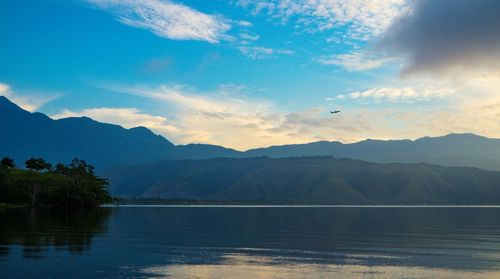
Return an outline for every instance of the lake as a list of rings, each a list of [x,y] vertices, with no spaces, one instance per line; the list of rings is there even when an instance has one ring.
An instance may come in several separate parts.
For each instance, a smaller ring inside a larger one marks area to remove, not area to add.
[[[193,278],[465,278],[500,278],[500,208],[490,207],[477,208],[469,207],[456,208],[424,207],[329,207],[159,206],[127,207],[123,206],[73,211],[58,210],[6,209],[0,210],[0,278],[142,278],[150,277]]]

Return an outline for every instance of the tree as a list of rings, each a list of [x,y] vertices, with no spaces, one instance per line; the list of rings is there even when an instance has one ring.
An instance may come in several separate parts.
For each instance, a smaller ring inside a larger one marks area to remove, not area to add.
[[[75,157],[69,165],[57,164],[52,171],[53,173],[64,177],[68,179],[68,183],[65,183],[61,189],[63,196],[64,203],[68,205],[92,205],[110,202],[111,198],[106,188],[109,184],[107,180],[99,177],[94,174],[94,167],[86,162]]]
[[[94,167],[83,160],[75,159],[68,165],[59,163],[52,167],[52,165],[41,158],[31,158],[25,162],[27,170],[23,169],[9,168],[4,166],[0,166],[0,202],[4,202],[18,204],[31,204],[32,206],[43,205],[64,205],[69,207],[82,206],[94,206],[112,201],[107,189],[108,181],[94,174]]]
[[[21,180],[21,184],[25,190],[28,195],[30,204],[33,206],[37,204],[39,196],[40,189],[42,185],[41,184],[41,173],[33,171],[28,171],[22,178]]]
[[[25,164],[26,168],[31,170],[40,171],[46,170],[47,171],[51,171],[52,167],[52,165],[41,158],[31,158],[25,162]]]
[[[40,187],[47,187],[41,181],[42,178],[41,173],[43,171],[51,171],[52,165],[41,158],[29,158],[25,163],[26,168],[30,170],[25,177],[28,181],[25,183],[29,196],[31,205],[35,205],[37,203],[39,196],[39,192],[44,189],[40,189]]]
[[[15,168],[15,163],[13,159],[8,157],[4,157],[1,161],[0,164],[5,167],[10,168]]]
[[[66,176],[68,176],[69,172],[69,171],[68,167],[61,163],[57,163],[53,171],[54,171],[54,173]]]

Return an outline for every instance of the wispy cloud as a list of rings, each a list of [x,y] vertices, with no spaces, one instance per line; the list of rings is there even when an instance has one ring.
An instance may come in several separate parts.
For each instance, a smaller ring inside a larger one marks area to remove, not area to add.
[[[165,134],[177,133],[180,130],[174,126],[169,124],[166,117],[162,116],[155,116],[144,112],[136,108],[89,108],[91,109],[75,110],[64,109],[61,113],[52,115],[52,119],[58,119],[72,117],[77,117],[86,116],[100,122],[117,124],[127,128],[131,128],[140,126],[147,127],[158,133]]]
[[[364,71],[373,69],[378,68],[387,63],[394,61],[394,58],[379,57],[372,55],[366,54],[365,52],[357,51],[359,52],[354,52],[343,54],[328,55],[320,57],[317,61],[321,64],[326,65],[333,65],[340,66],[344,68],[349,71]]]
[[[203,13],[184,5],[171,2],[167,0],[146,0],[142,1],[128,0],[84,0],[98,8],[109,12],[120,22],[131,26],[146,29],[152,32],[158,36],[175,40],[200,40],[212,43],[216,43],[228,36],[226,32],[230,29],[230,25],[222,18],[216,16]]]
[[[261,36],[249,31],[253,24],[247,21],[227,19],[221,16],[212,15],[201,12],[185,5],[172,2],[168,0],[146,0],[142,1],[126,0],[82,0],[88,3],[99,9],[105,10],[114,16],[116,20],[127,25],[148,30],[158,36],[174,40],[197,40],[206,41],[210,43],[217,43],[225,41],[245,55],[253,59],[272,57],[280,55],[290,55],[295,52],[291,50],[256,46],[254,44]],[[235,29],[229,34],[231,28]]]
[[[319,107],[308,108],[300,111],[285,111],[270,100],[250,97],[241,92],[241,87],[224,87],[214,92],[189,92],[184,86],[162,86],[155,88],[151,88],[128,86],[106,86],[108,90],[145,97],[150,99],[156,103],[163,102],[170,108],[174,108],[175,117],[164,123],[171,127],[175,127],[175,132],[168,131],[151,125],[149,127],[177,143],[191,143],[196,142],[217,144],[239,149],[243,149],[288,143],[301,143],[322,140],[339,140],[349,142],[365,139],[367,135],[380,138],[386,138],[397,134],[393,126],[391,112],[382,110],[365,108],[357,109],[333,118],[325,108]]]
[[[377,103],[384,102],[404,102],[427,101],[436,98],[441,98],[453,93],[456,89],[452,87],[436,88],[427,86],[423,86],[418,88],[410,87],[388,87],[374,88],[363,91],[357,91],[346,94],[342,94],[335,97],[334,100],[359,100],[365,102],[373,102]]]
[[[47,103],[56,99],[60,96],[56,94],[50,94],[38,92],[25,92],[21,93],[13,91],[9,85],[0,82],[0,96],[4,96],[24,109],[31,112],[35,111]]]
[[[302,143],[321,140],[337,140],[345,142],[352,142],[370,138],[385,139],[416,138],[428,135],[435,136],[455,132],[471,132],[500,138],[500,97],[496,93],[500,88],[500,78],[493,76],[480,76],[463,86],[455,87],[445,84],[432,86],[424,84],[407,87],[380,87],[351,93],[332,99],[337,103],[342,102],[344,106],[340,114],[333,116],[327,110],[328,106],[311,107],[296,111],[285,110],[278,104],[268,99],[251,97],[245,93],[245,89],[240,86],[224,86],[212,92],[201,92],[189,89],[185,86],[167,86],[151,87],[129,86],[107,86],[102,88],[125,94],[131,94],[145,98],[159,106],[163,104],[172,117],[154,116],[137,109],[97,109],[85,110],[79,113],[120,124],[127,123],[126,127],[141,125],[152,129],[176,143],[203,143],[216,144],[243,150],[249,148],[292,143]],[[396,104],[402,102],[412,103],[412,109]],[[352,106],[345,102],[350,101],[362,102],[362,105]]]
[[[248,56],[253,59],[259,59],[272,57],[276,57],[282,55],[291,55],[295,54],[295,51],[286,49],[276,49],[264,47],[256,46],[241,46],[238,48],[240,52]]]
[[[241,39],[249,41],[255,41],[259,39],[260,37],[259,35],[255,34],[241,33],[240,36]]]
[[[175,117],[168,121],[168,125],[177,127],[178,131],[162,133],[168,138],[177,143],[190,143],[197,142],[224,145],[242,150],[257,147],[288,143],[299,143],[331,139],[331,135],[336,135],[335,140],[351,141],[359,139],[364,132],[377,130],[366,121],[377,118],[368,114],[359,114],[351,118],[340,117],[334,121],[324,108],[311,108],[300,111],[292,112],[282,111],[270,100],[250,97],[240,92],[241,87],[225,86],[215,92],[207,92],[197,93],[187,92],[184,87],[163,86],[154,88],[114,86],[107,89],[128,94],[138,95],[175,108]],[[235,92],[230,92],[230,88],[234,88]],[[157,127],[155,131],[162,132]]]
[[[365,40],[373,36],[378,36],[384,32],[394,19],[409,9],[405,0],[390,0],[380,1],[366,0],[354,1],[332,0],[318,0],[314,1],[300,0],[260,0],[254,1],[244,0],[240,0],[235,2],[242,7],[250,8],[253,14],[264,14],[278,20],[284,24],[293,20],[296,26],[310,32],[316,32],[328,30],[340,27],[347,28],[349,37],[358,40]]]

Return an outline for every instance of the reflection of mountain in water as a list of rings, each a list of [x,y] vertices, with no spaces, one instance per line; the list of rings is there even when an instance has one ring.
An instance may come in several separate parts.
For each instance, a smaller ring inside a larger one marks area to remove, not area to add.
[[[98,234],[105,233],[107,229],[107,221],[112,210],[108,208],[94,208],[75,210],[71,210],[59,208],[53,208],[51,209],[28,209],[0,210],[0,220],[2,220],[0,226],[0,259],[8,257],[10,245],[18,245],[22,246],[22,257],[35,259],[42,258],[48,253],[50,249],[65,250],[73,254],[81,254],[91,249],[92,238]]]
[[[16,278],[132,278],[158,276],[170,276],[174,278],[209,278],[213,277],[252,278],[361,278],[500,278],[500,208],[331,208],[195,207],[118,207],[86,212],[60,212],[55,210],[32,212],[28,210],[0,212],[0,247],[9,247],[10,251],[3,249],[0,266],[0,279],[5,274],[16,274]]]
[[[155,239],[155,244],[159,250],[163,247],[173,261],[166,264],[227,264],[227,255],[243,255],[251,257],[277,259],[271,264],[332,264],[336,265],[355,264],[366,266],[415,266],[427,268],[454,269],[475,271],[500,269],[500,221],[497,217],[500,213],[500,208],[120,208],[116,215],[120,220],[120,231],[127,231],[131,238]],[[187,262],[175,262],[179,259],[187,259]]]

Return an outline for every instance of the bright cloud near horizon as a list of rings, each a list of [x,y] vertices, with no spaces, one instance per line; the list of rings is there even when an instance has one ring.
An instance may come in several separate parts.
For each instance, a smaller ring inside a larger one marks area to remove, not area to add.
[[[0,93],[28,111],[40,111],[54,118],[88,116],[98,121],[117,124],[128,128],[144,126],[178,144],[199,143],[215,144],[242,150],[257,147],[323,140],[353,142],[369,138],[397,139],[470,132],[500,138],[500,2],[493,0],[391,1],[369,0],[346,1],[334,0],[183,1],[179,0],[84,0],[66,1],[48,0],[23,2],[8,0],[0,2],[0,35],[3,39],[0,45]],[[328,111],[339,109],[342,113],[332,116]]]

